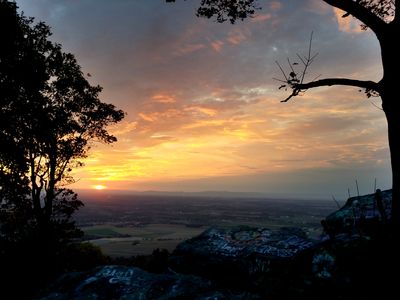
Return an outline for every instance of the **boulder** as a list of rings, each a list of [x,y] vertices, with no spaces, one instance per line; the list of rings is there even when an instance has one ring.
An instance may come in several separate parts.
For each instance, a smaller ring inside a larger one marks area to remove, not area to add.
[[[229,229],[210,228],[198,236],[183,242],[177,246],[170,259],[171,266],[179,272],[196,274],[230,286],[245,287],[256,284],[259,278],[267,275],[271,278],[276,278],[285,273],[291,272],[298,262],[302,264],[312,261],[310,250],[316,246],[319,242],[307,238],[305,233],[299,228],[284,228],[277,230],[262,228],[254,228],[241,226]],[[296,259],[302,257],[301,261]],[[306,259],[308,254],[310,258]]]
[[[131,300],[142,299],[140,300],[155,299],[163,300],[170,299],[246,299],[245,296],[231,294],[226,292],[215,290],[209,281],[194,276],[177,274],[158,274],[150,273],[135,267],[109,265],[96,268],[89,272],[69,273],[58,279],[40,299],[43,300],[92,299],[101,300],[118,299]]]
[[[351,233],[368,230],[370,228],[375,229],[377,228],[376,224],[379,223],[384,224],[391,216],[391,210],[392,190],[387,190],[383,191],[377,190],[376,193],[360,196],[352,197],[348,199],[343,207],[327,216],[325,220],[321,221],[325,231],[332,237],[339,234],[346,233]]]

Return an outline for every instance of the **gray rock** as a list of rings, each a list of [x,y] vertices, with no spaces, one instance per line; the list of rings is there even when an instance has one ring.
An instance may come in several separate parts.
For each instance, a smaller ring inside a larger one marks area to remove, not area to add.
[[[378,191],[378,196],[377,193],[360,196],[352,197],[348,199],[343,207],[326,217],[326,219],[321,222],[326,232],[332,236],[342,233],[351,233],[352,231],[360,229],[360,222],[362,228],[366,223],[374,221],[379,221],[383,222],[391,218],[391,210],[392,190]],[[381,201],[376,201],[378,197]]]
[[[283,228],[279,230],[274,230],[263,228],[252,228],[243,226],[231,229],[211,228],[194,238],[183,242],[177,246],[170,260],[173,267],[180,272],[196,274],[221,281],[222,280],[230,284],[233,283],[247,285],[260,275],[264,274],[288,271],[298,256],[310,249],[314,248],[317,242],[307,238],[305,233],[300,228]],[[243,282],[246,280],[250,281],[247,283]]]
[[[303,231],[298,228],[283,228],[279,230],[274,230],[262,228],[238,227],[233,229],[226,229],[210,228],[197,237],[185,241],[177,246],[174,254],[184,254],[189,253],[197,255],[215,256],[219,256],[235,258],[242,257],[248,257],[257,254],[270,257],[283,258],[290,258],[295,256],[300,252],[310,248],[314,246],[315,241],[308,239]]]
[[[100,299],[108,300],[115,299],[123,300],[133,299],[138,300],[157,299],[161,300],[168,299],[176,299],[181,297],[187,299],[229,299],[229,295],[213,290],[210,282],[195,276],[176,274],[155,274],[147,272],[135,267],[117,266],[107,266],[99,267],[88,273],[70,273],[65,275],[56,282],[50,289],[46,296],[39,299],[44,300],[91,299],[101,300]]]

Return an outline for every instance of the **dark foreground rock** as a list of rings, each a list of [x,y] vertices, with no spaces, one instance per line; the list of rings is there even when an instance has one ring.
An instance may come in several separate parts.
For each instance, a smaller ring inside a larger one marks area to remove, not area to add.
[[[349,234],[354,233],[358,233],[366,230],[368,234],[369,229],[376,230],[379,225],[384,225],[391,217],[391,208],[392,190],[387,190],[383,191],[377,190],[377,193],[360,196],[352,197],[348,199],[343,207],[329,215],[321,222],[326,232],[332,237],[338,234],[347,233]]]
[[[247,257],[256,254],[273,259],[282,259],[294,257],[299,253],[314,246],[316,241],[308,239],[303,231],[298,228],[284,228],[277,230],[272,230],[264,228],[256,228],[241,226],[231,229],[210,228],[198,236],[183,242],[178,245],[174,253],[178,255],[192,254],[203,256],[219,256],[227,258]]]
[[[199,236],[183,242],[177,246],[170,259],[171,267],[180,272],[200,275],[211,279],[227,286],[234,286],[240,288],[257,288],[261,278],[269,277],[274,278],[290,273],[301,265],[312,262],[311,251],[318,243],[309,239],[301,229],[295,228],[285,228],[278,230],[272,230],[264,228],[252,228],[243,226],[231,229],[212,228],[204,232]]]
[[[97,268],[90,272],[69,273],[58,279],[56,283],[51,286],[45,296],[38,298],[42,300],[67,300],[74,299],[119,300],[144,300],[157,299],[161,300],[174,299],[195,299],[199,300],[204,299],[259,299],[247,294],[234,294],[229,292],[216,290],[209,281],[195,276],[176,274],[155,274],[147,272],[135,267],[115,266],[110,265]]]

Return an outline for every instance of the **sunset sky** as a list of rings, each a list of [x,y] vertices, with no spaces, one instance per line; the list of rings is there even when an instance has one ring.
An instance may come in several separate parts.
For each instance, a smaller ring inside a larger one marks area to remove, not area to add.
[[[102,186],[111,189],[177,191],[202,191],[207,190],[261,192],[271,195],[332,198],[345,199],[348,187],[356,195],[355,182],[357,178],[361,193],[373,192],[375,177],[380,188],[389,188],[391,183],[385,118],[381,110],[379,97],[368,99],[357,88],[337,87],[315,89],[286,103],[279,102],[287,96],[289,91],[278,90],[279,83],[272,78],[282,76],[274,61],[285,64],[288,56],[295,61],[296,53],[306,53],[310,34],[314,32],[313,47],[319,54],[307,78],[311,80],[317,76],[379,80],[382,73],[378,43],[370,31],[362,32],[358,23],[341,17],[342,13],[318,0],[301,0],[259,1],[263,8],[256,17],[234,25],[222,24],[194,17],[197,0],[169,4],[162,0],[20,0],[16,2],[26,15],[46,22],[52,28],[54,41],[61,43],[65,51],[75,54],[85,74],[91,73],[90,82],[103,86],[102,100],[116,105],[128,114],[123,122],[108,129],[117,136],[118,142],[110,146],[95,144],[84,168],[77,170],[75,176],[78,181],[72,188],[87,189]]]

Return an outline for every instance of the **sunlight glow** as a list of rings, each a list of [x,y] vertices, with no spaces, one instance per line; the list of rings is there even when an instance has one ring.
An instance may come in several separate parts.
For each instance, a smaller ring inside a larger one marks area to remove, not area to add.
[[[102,185],[97,185],[93,186],[94,189],[99,190],[103,190],[107,188],[106,186]]]

